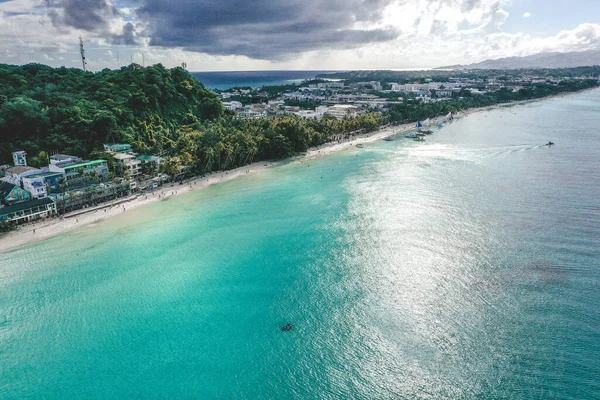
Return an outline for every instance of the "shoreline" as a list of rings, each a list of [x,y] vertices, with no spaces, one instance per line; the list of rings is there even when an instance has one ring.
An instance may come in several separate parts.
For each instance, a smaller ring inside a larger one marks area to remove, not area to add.
[[[383,127],[371,132],[359,135],[343,141],[326,143],[320,146],[309,148],[306,153],[274,162],[260,161],[228,171],[213,172],[204,177],[198,177],[187,180],[182,185],[176,184],[168,184],[153,191],[142,194],[136,194],[94,207],[71,212],[60,217],[21,226],[16,230],[0,236],[0,254],[30,244],[56,236],[77,228],[82,228],[119,215],[123,213],[167,198],[181,195],[217,184],[230,181],[242,176],[254,173],[258,173],[266,169],[305,159],[315,158],[354,147],[358,144],[362,144],[384,139],[389,136],[405,133],[415,128],[415,122],[400,125]],[[581,92],[571,92],[538,99],[510,102],[465,110],[461,112],[464,117],[476,113],[496,109],[507,106],[514,106],[543,101],[565,96]]]

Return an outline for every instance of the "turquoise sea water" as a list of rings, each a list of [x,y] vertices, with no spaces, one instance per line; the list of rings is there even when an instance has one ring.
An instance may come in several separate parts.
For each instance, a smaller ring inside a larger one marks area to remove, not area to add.
[[[80,399],[85,398],[369,399],[430,398],[472,399],[600,398],[600,94],[597,90],[531,104],[471,115],[437,131],[422,144],[402,139],[378,142],[315,160],[293,163],[129,212],[119,218],[3,254],[0,260],[0,398]],[[280,331],[286,322],[295,325],[291,332]],[[552,139],[556,147],[540,146]]]

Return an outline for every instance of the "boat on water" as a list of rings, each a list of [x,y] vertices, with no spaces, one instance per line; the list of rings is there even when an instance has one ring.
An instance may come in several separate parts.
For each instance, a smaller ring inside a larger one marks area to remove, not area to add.
[[[429,135],[433,133],[433,131],[429,130],[423,130],[421,131],[424,135],[425,134]]]
[[[360,143],[355,145],[357,146],[355,147],[360,148],[364,148],[364,144]]]
[[[550,141],[545,145],[548,146],[553,146],[554,144],[554,142]]]
[[[410,132],[406,134],[405,137],[410,138],[417,138],[418,136],[416,132]]]
[[[386,137],[382,140],[387,141],[394,141],[394,138],[390,136]]]
[[[419,136],[416,137],[412,139],[415,141],[417,141],[422,142],[426,140],[423,137]]]

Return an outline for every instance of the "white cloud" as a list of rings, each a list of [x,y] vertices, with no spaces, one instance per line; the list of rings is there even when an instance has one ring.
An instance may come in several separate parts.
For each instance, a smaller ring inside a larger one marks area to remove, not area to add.
[[[310,69],[355,69],[431,67],[476,62],[491,58],[526,55],[547,51],[571,51],[600,49],[600,24],[583,23],[572,29],[550,34],[532,34],[524,32],[504,32],[504,23],[509,15],[509,0],[397,0],[384,9],[382,19],[375,25],[356,24],[357,29],[392,26],[402,33],[394,41],[371,44],[357,49],[318,50],[301,53],[295,58],[279,62],[252,59],[245,56],[213,56],[171,48],[148,46],[148,41],[142,38],[140,46],[111,45],[105,32],[89,32],[67,27],[57,28],[51,22],[39,0],[13,0],[0,3],[0,62],[16,64],[40,62],[56,66],[79,66],[78,37],[82,35],[85,41],[89,68],[93,70],[117,66],[117,53],[121,65],[127,64],[133,54],[134,61],[140,63],[143,52],[147,65],[160,62],[167,66],[180,65],[184,60],[190,70]],[[136,14],[131,8],[111,20],[107,30],[112,34],[118,34],[126,22]],[[528,12],[522,16],[526,18],[532,14]]]
[[[523,15],[524,18],[528,18],[531,17],[532,14],[529,12],[525,12]]]

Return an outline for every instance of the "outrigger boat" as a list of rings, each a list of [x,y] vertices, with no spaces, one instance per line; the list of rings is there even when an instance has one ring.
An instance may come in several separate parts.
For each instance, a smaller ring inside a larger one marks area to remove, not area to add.
[[[386,137],[382,140],[387,141],[394,141],[394,138],[391,136],[387,136],[389,137]]]
[[[423,126],[424,125],[420,122],[422,121],[417,121],[416,127],[418,131],[417,135],[422,134],[430,134],[434,133],[430,130],[421,130],[421,129]]]
[[[419,136],[416,137],[412,139],[415,141],[419,141],[421,142],[426,140],[423,137]]]
[[[410,132],[406,134],[405,137],[410,138],[417,138],[419,137],[417,133],[413,132]]]
[[[355,147],[360,148],[364,148],[364,144],[360,143],[355,145],[357,146]]]

